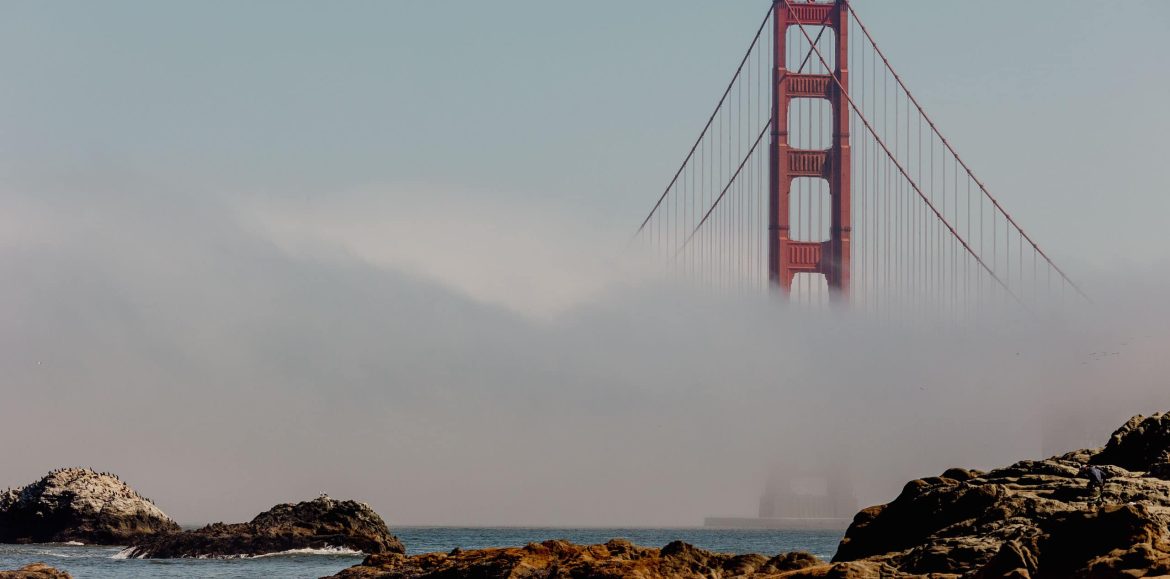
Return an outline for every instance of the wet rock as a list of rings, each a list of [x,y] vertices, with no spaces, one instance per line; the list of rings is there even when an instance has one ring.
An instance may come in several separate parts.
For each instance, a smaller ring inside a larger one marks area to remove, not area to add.
[[[169,558],[202,557],[223,558],[261,555],[300,549],[333,549],[359,551],[366,554],[405,553],[402,544],[389,530],[383,520],[368,505],[354,501],[340,501],[324,496],[317,499],[294,504],[281,504],[257,516],[251,522],[231,524],[217,523],[195,530],[152,537],[135,543],[124,552],[124,556],[136,558]]]
[[[42,563],[33,563],[13,571],[0,571],[0,579],[72,579],[71,575]]]
[[[91,544],[120,545],[157,534],[179,531],[179,526],[149,500],[143,497],[115,475],[82,468],[68,468],[53,471],[38,481],[20,489],[10,489],[0,494],[0,543],[28,543],[76,541]]]

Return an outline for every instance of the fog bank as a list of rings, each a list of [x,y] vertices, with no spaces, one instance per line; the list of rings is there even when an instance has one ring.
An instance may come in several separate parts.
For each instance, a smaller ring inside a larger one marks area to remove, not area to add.
[[[293,199],[261,194],[159,194],[159,184],[117,180],[118,187],[79,183],[53,190],[12,182],[1,193],[0,365],[5,371],[0,435],[6,439],[0,485],[24,485],[55,466],[80,465],[118,473],[182,523],[246,519],[275,503],[328,494],[366,500],[393,524],[510,525],[696,525],[707,515],[753,515],[769,468],[843,468],[853,476],[861,503],[889,500],[908,478],[936,474],[950,466],[987,467],[1041,454],[1045,433],[1060,432],[1056,446],[1103,440],[1131,413],[1170,409],[1164,319],[1165,280],[1141,271],[1078,272],[1096,302],[1047,320],[1005,310],[964,328],[883,323],[848,312],[803,312],[761,295],[719,295],[655,270],[616,233],[596,231],[566,208],[486,200],[484,195],[383,186]]]

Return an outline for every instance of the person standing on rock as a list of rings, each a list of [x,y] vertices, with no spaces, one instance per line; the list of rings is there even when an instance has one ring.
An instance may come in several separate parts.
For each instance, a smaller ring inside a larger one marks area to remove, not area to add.
[[[1101,502],[1103,498],[1102,494],[1105,481],[1107,477],[1105,471],[1096,465],[1087,465],[1078,471],[1078,477],[1084,477],[1088,479],[1088,484],[1086,489],[1090,497],[1094,498],[1094,502]]]

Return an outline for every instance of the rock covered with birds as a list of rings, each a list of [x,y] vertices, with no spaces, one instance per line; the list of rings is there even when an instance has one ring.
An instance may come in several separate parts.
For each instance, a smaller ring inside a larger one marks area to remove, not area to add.
[[[9,543],[76,542],[91,544],[124,545],[143,537],[179,531],[179,526],[148,499],[144,497],[115,475],[86,468],[65,468],[52,471],[39,480],[25,487],[0,492],[0,542]]]

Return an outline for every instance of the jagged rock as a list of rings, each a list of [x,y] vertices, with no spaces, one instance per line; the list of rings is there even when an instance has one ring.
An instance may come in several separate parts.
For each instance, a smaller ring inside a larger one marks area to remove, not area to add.
[[[1091,463],[1101,465],[1112,465],[1132,471],[1148,471],[1156,464],[1165,462],[1170,445],[1170,415],[1160,413],[1149,417],[1139,416],[1132,418],[1112,435],[1104,449],[1091,458]]]
[[[71,575],[42,563],[33,563],[13,571],[0,571],[0,579],[72,579]]]
[[[179,526],[157,507],[114,475],[81,468],[68,468],[53,471],[38,481],[20,489],[10,489],[0,494],[0,543],[29,543],[77,541],[89,544],[127,544],[140,538],[179,530]]]
[[[379,579],[400,578],[423,579],[477,578],[606,579],[629,578],[664,578],[681,579],[723,577],[754,579],[790,576],[793,571],[824,565],[812,555],[800,553],[768,559],[759,555],[735,555],[712,553],[681,542],[674,542],[660,549],[638,547],[625,540],[616,539],[601,545],[583,546],[561,541],[548,541],[523,547],[435,553],[407,557],[396,553],[369,556],[362,564],[336,574],[334,579]]]
[[[1170,452],[1167,452],[1157,461],[1150,466],[1147,472],[1147,476],[1164,480],[1170,481]]]
[[[231,524],[217,523],[196,530],[152,537],[135,543],[123,553],[128,557],[143,558],[224,557],[250,556],[281,552],[296,549],[347,549],[372,554],[406,552],[401,542],[391,534],[383,520],[368,505],[354,501],[340,501],[324,496],[317,499],[294,504],[282,504],[256,516],[251,522]]]
[[[954,468],[940,477],[911,481],[893,502],[860,511],[838,549],[834,562],[880,562],[904,574],[938,574],[976,578],[1011,577],[1022,579],[1097,577],[1151,577],[1170,573],[1170,483],[1157,477],[1170,449],[1170,420],[1164,415],[1133,418],[1117,431],[1103,449],[1078,451],[1042,461],[1027,461],[967,478]],[[1086,463],[1096,464],[1108,477],[1099,496],[1088,488],[1088,480],[1078,475]]]

